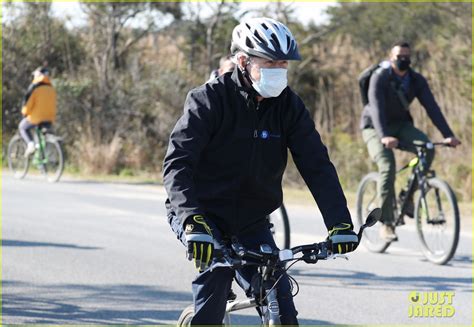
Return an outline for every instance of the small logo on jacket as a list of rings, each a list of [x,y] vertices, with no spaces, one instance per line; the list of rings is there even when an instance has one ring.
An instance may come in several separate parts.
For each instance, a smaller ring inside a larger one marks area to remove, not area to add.
[[[280,138],[280,135],[276,134],[270,134],[270,132],[266,130],[262,130],[260,133],[260,138],[265,140],[271,138]]]

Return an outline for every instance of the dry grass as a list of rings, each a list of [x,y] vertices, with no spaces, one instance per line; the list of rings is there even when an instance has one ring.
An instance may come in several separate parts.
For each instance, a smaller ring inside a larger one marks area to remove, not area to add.
[[[120,137],[116,136],[113,137],[110,143],[99,143],[95,140],[83,135],[76,143],[75,161],[78,165],[81,171],[85,174],[110,174],[115,172],[120,156],[122,148],[122,141]]]

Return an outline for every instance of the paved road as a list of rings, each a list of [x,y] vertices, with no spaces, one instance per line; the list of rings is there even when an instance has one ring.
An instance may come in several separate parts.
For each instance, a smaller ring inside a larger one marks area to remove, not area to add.
[[[174,324],[182,309],[192,300],[189,282],[194,274],[193,267],[184,259],[184,251],[167,226],[163,203],[166,195],[162,187],[150,185],[135,185],[66,180],[58,184],[48,184],[37,178],[18,181],[3,174],[2,235],[3,324]],[[300,323],[305,324],[454,324],[472,325],[472,230],[469,218],[465,218],[462,236],[456,256],[449,265],[440,267],[425,261],[417,249],[415,235],[409,225],[400,231],[400,242],[388,250],[386,254],[373,254],[361,249],[351,255],[350,261],[338,260],[311,265],[299,264],[291,271],[302,289],[295,300],[299,311]],[[454,306],[456,312],[453,318],[408,318],[409,298],[410,291],[455,291]],[[288,206],[292,220],[293,244],[318,241],[324,239],[324,230],[314,206]],[[242,324],[258,324],[252,309],[235,315],[234,322]]]

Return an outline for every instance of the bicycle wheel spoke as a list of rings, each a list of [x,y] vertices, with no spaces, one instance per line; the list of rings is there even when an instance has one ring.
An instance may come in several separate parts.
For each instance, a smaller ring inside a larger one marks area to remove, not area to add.
[[[417,228],[424,255],[431,261],[436,263],[443,264],[447,262],[453,255],[457,245],[459,233],[459,214],[456,201],[454,196],[448,185],[440,180],[434,178],[428,181],[429,187],[425,187],[425,194],[418,199],[417,210]]]

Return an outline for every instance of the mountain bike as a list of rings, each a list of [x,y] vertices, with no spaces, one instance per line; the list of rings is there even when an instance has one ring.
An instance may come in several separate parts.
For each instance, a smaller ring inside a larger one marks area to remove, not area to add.
[[[15,178],[22,179],[27,175],[30,163],[36,167],[45,177],[48,182],[57,182],[61,177],[64,167],[64,157],[61,142],[61,138],[53,134],[49,127],[49,124],[43,123],[34,128],[34,132],[35,152],[27,157],[24,156],[27,145],[18,133],[10,140],[7,152],[7,156],[9,168],[13,173]]]
[[[268,244],[262,244],[259,251],[250,251],[245,248],[234,238],[229,247],[224,247],[216,253],[213,263],[209,269],[214,269],[222,267],[236,269],[248,266],[258,266],[258,274],[252,278],[252,297],[243,300],[231,299],[227,302],[223,324],[227,326],[231,325],[231,312],[251,308],[256,308],[261,318],[262,326],[276,326],[280,324],[279,306],[277,300],[277,290],[276,286],[281,277],[275,277],[275,272],[288,271],[294,263],[301,261],[312,264],[316,263],[320,260],[343,258],[348,259],[347,255],[335,254],[331,252],[332,246],[330,240],[318,243],[297,246],[290,249],[279,250],[272,250]],[[360,228],[358,235],[360,241],[363,232],[366,228],[374,225],[381,217],[381,210],[377,208],[368,214],[366,221]],[[177,326],[189,326],[194,314],[194,305],[189,305],[180,315]],[[299,288],[295,279],[288,275],[291,282],[295,284],[297,291],[292,296],[296,296]],[[289,262],[293,263],[286,267]]]
[[[424,256],[433,263],[442,265],[448,262],[453,256],[456,250],[459,238],[460,226],[459,211],[456,196],[448,183],[436,177],[435,171],[426,169],[426,151],[437,146],[448,146],[441,142],[436,143],[413,143],[417,150],[417,156],[397,172],[397,175],[411,167],[411,174],[408,179],[406,185],[400,192],[397,198],[393,200],[394,208],[395,226],[401,226],[405,224],[404,216],[409,212],[410,202],[414,197],[416,191],[418,194],[414,207],[414,216],[417,233]],[[365,213],[369,211],[378,204],[377,184],[379,179],[379,173],[373,172],[365,176],[360,182],[357,193],[357,220],[361,223]],[[379,236],[378,230],[374,228],[366,232],[364,244],[370,251],[382,253],[392,244]],[[400,144],[399,149],[406,149],[406,145]]]
[[[283,203],[277,210],[276,210],[267,217],[271,225],[270,229],[275,241],[277,246],[281,249],[286,249],[290,247],[290,229],[289,220],[288,216],[287,211]]]

